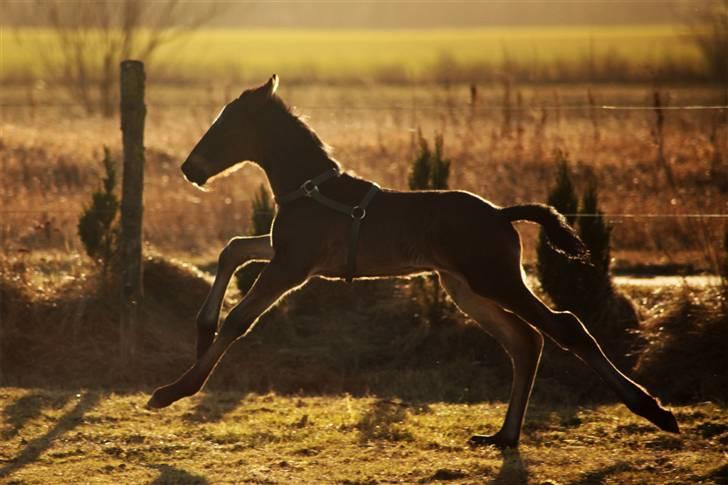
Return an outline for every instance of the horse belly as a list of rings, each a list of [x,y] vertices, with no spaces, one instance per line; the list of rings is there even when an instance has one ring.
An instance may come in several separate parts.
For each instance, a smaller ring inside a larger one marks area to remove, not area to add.
[[[362,225],[354,256],[356,260],[355,277],[378,277],[403,276],[436,269],[427,235],[414,228],[405,229],[401,223],[383,223],[379,221],[370,227],[366,227],[367,222],[366,218]],[[346,238],[338,238],[328,244],[324,251],[325,255],[317,269],[317,273],[324,277],[348,277],[348,267],[347,263],[351,249],[350,232]]]

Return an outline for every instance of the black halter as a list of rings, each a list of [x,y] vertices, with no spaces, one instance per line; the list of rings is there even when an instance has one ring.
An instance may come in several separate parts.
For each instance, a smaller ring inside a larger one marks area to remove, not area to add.
[[[324,196],[319,190],[319,185],[328,180],[340,176],[340,170],[335,167],[315,177],[306,181],[297,189],[283,196],[276,199],[277,204],[281,206],[302,197],[308,197],[333,210],[347,215],[352,218],[352,222],[347,260],[346,282],[351,282],[356,273],[356,254],[361,223],[366,216],[366,208],[379,190],[379,185],[370,181],[371,187],[359,204],[352,207]]]

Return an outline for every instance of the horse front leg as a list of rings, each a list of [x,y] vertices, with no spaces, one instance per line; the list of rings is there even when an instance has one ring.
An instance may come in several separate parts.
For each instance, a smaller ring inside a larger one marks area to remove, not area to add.
[[[234,307],[225,319],[217,336],[210,346],[197,360],[195,364],[173,383],[156,389],[147,405],[150,408],[160,408],[165,407],[184,397],[193,395],[200,390],[227,349],[236,339],[245,334],[262,314],[289,291],[305,282],[308,272],[301,270],[295,270],[293,266],[277,262],[274,258],[263,270],[253,286],[240,303]]]
[[[238,237],[231,239],[219,255],[216,275],[212,286],[197,316],[197,358],[201,357],[213,342],[225,293],[232,277],[238,267],[251,260],[259,260],[268,261],[273,258],[274,252],[270,242],[270,235],[250,237]]]

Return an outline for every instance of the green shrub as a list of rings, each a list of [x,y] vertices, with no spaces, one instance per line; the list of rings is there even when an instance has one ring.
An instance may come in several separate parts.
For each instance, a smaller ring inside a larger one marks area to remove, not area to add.
[[[418,136],[419,150],[415,159],[411,162],[408,180],[409,190],[425,190],[430,188],[430,165],[431,153],[428,142],[423,136],[421,130],[418,129],[417,136]]]
[[[116,254],[119,230],[116,222],[120,204],[119,200],[115,193],[117,181],[115,163],[112,159],[108,148],[104,146],[104,157],[102,161],[104,176],[102,180],[102,187],[92,193],[90,204],[84,208],[78,223],[78,233],[87,254],[102,266],[105,273]]]
[[[419,151],[410,165],[409,178],[409,189],[414,190],[444,190],[448,189],[451,162],[444,157],[444,138],[442,134],[435,134],[434,151],[431,150],[427,141],[423,136],[421,130],[418,130]],[[446,299],[437,279],[433,274],[424,278],[415,280],[412,286],[413,298],[417,300],[427,321],[432,324],[437,324],[443,321],[443,317],[446,306]]]
[[[429,169],[430,175],[430,189],[443,190],[448,189],[449,183],[450,166],[451,164],[450,160],[444,158],[443,152],[444,138],[442,134],[437,134],[435,137],[435,150],[430,159],[430,165]]]
[[[604,297],[612,293],[612,285],[610,273],[611,259],[611,246],[610,242],[612,227],[605,223],[603,213],[599,208],[598,195],[598,189],[596,179],[592,178],[582,199],[582,206],[579,212],[578,225],[578,233],[590,252],[591,267],[587,266],[582,268],[584,280],[583,284],[585,288],[591,290],[594,296]]]
[[[539,235],[537,250],[537,268],[540,282],[545,292],[549,295],[556,306],[560,308],[574,308],[582,298],[575,289],[579,282],[576,274],[578,263],[557,252],[549,245],[544,231],[542,230]],[[549,192],[547,203],[555,208],[565,216],[570,225],[574,225],[578,208],[578,198],[571,177],[566,156],[558,149],[555,154],[557,166],[557,174],[555,184]]]
[[[261,184],[252,202],[251,224],[249,235],[254,236],[269,234],[275,214],[275,209],[270,196],[264,185]],[[244,294],[248,292],[264,267],[268,263],[257,261],[246,264],[235,273],[235,278],[238,289]]]
[[[608,304],[613,291],[610,273],[611,247],[611,228],[607,225],[599,208],[597,179],[591,180],[582,198],[581,208],[578,207],[578,197],[572,181],[567,159],[562,152],[557,152],[558,168],[556,182],[548,197],[548,203],[565,215],[569,223],[575,227],[590,253],[590,265],[569,258],[555,251],[548,245],[543,231],[539,234],[538,255],[538,274],[543,288],[558,308],[572,311],[587,320],[592,320],[595,315],[603,313],[604,305]]]
[[[549,195],[548,202],[564,214],[571,225],[575,226],[590,253],[590,265],[573,260],[553,250],[547,243],[542,230],[539,237],[538,254],[538,274],[543,288],[558,309],[571,311],[579,316],[619,367],[629,367],[635,362],[635,348],[641,344],[639,335],[634,331],[639,326],[639,314],[631,300],[616,290],[611,280],[610,269],[611,258],[610,249],[611,228],[604,220],[603,214],[599,208],[597,179],[591,180],[582,198],[581,209],[578,208],[578,201],[565,156],[559,151],[557,155],[558,169],[556,183]]]
[[[444,146],[444,136],[441,134],[435,134],[434,152],[430,149],[428,141],[423,136],[421,130],[418,130],[418,136],[419,150],[415,159],[411,162],[408,180],[410,190],[444,190],[448,188],[450,169],[451,161],[444,158],[443,148]]]
[[[589,184],[586,191],[583,196],[578,223],[578,230],[581,238],[589,248],[591,257],[591,263],[605,273],[609,271],[611,261],[610,240],[611,232],[612,228],[605,223],[603,213],[599,208],[598,195],[598,188],[596,179],[592,179]]]

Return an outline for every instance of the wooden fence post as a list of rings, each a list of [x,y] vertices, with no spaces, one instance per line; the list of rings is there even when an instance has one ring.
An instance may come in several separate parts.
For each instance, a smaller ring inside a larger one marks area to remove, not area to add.
[[[122,360],[128,361],[134,356],[137,328],[141,302],[143,296],[142,275],[142,230],[144,155],[144,126],[146,111],[144,100],[145,76],[143,62],[134,60],[125,60],[120,65],[120,106],[123,149],[123,174],[121,212],[121,237],[122,291],[120,331],[120,348]]]

